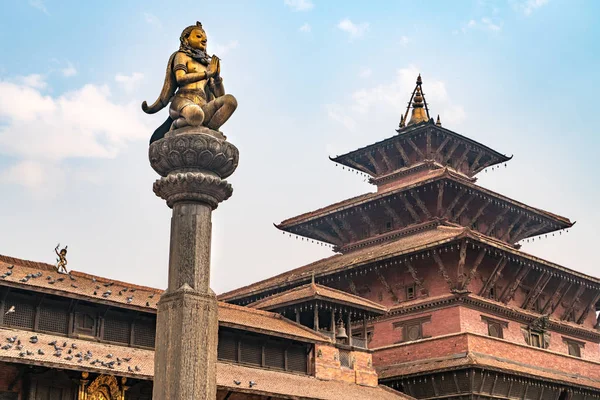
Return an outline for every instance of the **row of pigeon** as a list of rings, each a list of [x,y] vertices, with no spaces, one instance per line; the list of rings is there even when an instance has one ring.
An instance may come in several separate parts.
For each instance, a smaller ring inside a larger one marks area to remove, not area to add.
[[[131,361],[131,357],[122,358],[114,357],[112,353],[106,354],[103,358],[110,360],[108,361],[95,357],[91,350],[83,351],[79,350],[77,344],[72,342],[69,347],[66,340],[61,345],[56,339],[47,344],[51,346],[54,352],[52,355],[58,358],[62,358],[67,361],[71,361],[75,359],[78,363],[88,362],[93,366],[100,366],[111,369]],[[35,352],[25,349],[21,340],[15,335],[6,339],[7,343],[0,348],[7,351],[13,349],[19,352],[20,357],[39,355],[43,356],[46,353],[40,348]],[[128,372],[139,372],[141,369],[136,365],[132,368],[129,364],[127,367]],[[29,343],[36,344],[39,342],[38,335],[29,337]]]
[[[99,285],[96,278],[92,278],[92,282],[96,284],[93,293],[94,297],[99,295],[106,299],[113,295],[113,291],[109,288],[113,286],[115,282],[107,282]],[[126,297],[126,303],[131,304],[134,299],[135,288],[130,288],[124,287],[117,292],[120,297],[127,293],[131,294]],[[30,280],[42,277],[43,273],[40,271],[33,274],[29,273],[19,280],[19,282],[26,283]],[[58,282],[62,282],[66,279],[63,275],[57,278],[50,275],[48,275],[46,279],[48,284],[53,285]],[[5,279],[13,274],[14,265],[9,265],[7,271],[0,275],[0,279]],[[70,274],[64,274],[72,281],[70,286],[74,288],[78,288],[78,284],[73,283],[78,280]],[[148,297],[148,299],[153,299],[156,293],[151,293]],[[151,307],[150,301],[145,301],[145,307]],[[102,291],[102,285],[106,289]]]

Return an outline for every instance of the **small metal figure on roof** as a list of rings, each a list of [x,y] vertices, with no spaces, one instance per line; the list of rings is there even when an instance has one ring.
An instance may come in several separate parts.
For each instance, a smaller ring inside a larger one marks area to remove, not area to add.
[[[67,246],[60,250],[60,253],[58,250],[60,246],[60,242],[55,249],[55,253],[58,255],[56,267],[57,272],[62,273],[68,274],[68,272],[66,268],[67,263],[68,263],[66,258],[67,252]]]

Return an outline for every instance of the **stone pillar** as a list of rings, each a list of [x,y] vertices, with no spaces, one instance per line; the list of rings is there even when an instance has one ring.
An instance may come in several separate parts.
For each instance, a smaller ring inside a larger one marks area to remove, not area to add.
[[[162,176],[153,184],[156,195],[164,199],[172,210],[168,287],[158,302],[153,396],[154,400],[214,400],[216,396],[216,377],[218,321],[216,296],[210,288],[211,213],[218,205],[232,195],[232,186],[223,179],[229,176],[236,170],[239,157],[237,148],[225,140],[221,133],[202,127],[187,127],[167,133],[164,138],[152,143],[149,150],[150,164]]]

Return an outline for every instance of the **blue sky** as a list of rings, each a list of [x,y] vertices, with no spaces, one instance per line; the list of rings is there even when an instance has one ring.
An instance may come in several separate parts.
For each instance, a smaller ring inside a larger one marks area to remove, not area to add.
[[[214,212],[212,286],[220,293],[331,254],[327,249],[283,236],[271,223],[374,189],[354,174],[338,169],[327,158],[393,135],[417,74],[422,73],[425,92],[433,114],[440,114],[443,125],[515,158],[505,167],[481,173],[478,183],[515,199],[578,221],[567,234],[524,244],[524,250],[576,270],[599,276],[594,248],[600,240],[599,184],[597,158],[600,143],[596,121],[600,83],[600,29],[597,25],[600,3],[591,1],[527,0],[490,1],[364,2],[301,0],[191,2],[6,0],[0,6],[3,19],[0,30],[0,94],[0,254],[53,263],[55,243],[69,244],[69,267],[82,271],[161,288],[166,286],[170,210],[150,190],[156,176],[147,162],[147,139],[167,115],[147,116],[138,107],[143,100],[154,101],[160,90],[167,59],[177,48],[181,29],[200,20],[209,37],[208,51],[222,57],[222,73],[227,91],[238,98],[239,108],[222,130],[241,151],[240,167],[230,179],[235,195]]]

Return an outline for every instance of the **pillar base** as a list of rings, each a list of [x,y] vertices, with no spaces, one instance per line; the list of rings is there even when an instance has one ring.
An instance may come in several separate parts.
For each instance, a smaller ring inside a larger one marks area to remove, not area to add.
[[[165,292],[158,303],[153,400],[214,400],[216,396],[216,373],[218,330],[218,308],[216,296],[213,292],[207,293],[201,293],[192,289],[189,285],[185,284],[177,290]]]

